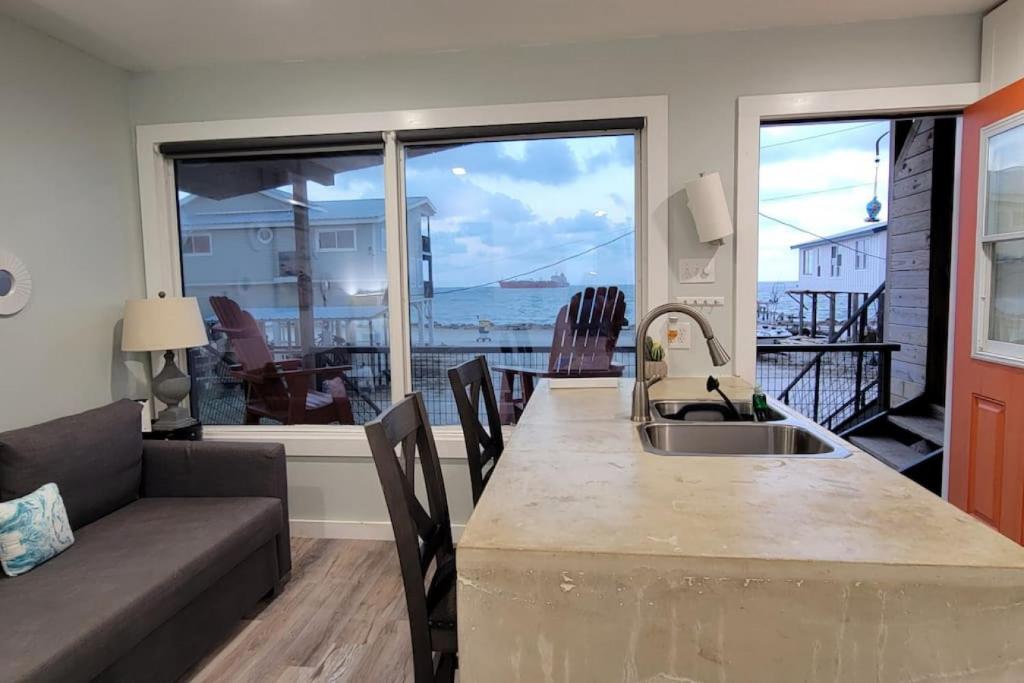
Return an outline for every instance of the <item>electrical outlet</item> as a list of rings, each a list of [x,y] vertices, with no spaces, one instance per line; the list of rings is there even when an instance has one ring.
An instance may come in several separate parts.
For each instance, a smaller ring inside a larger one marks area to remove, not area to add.
[[[684,258],[679,260],[679,267],[678,271],[680,284],[690,284],[711,283],[715,282],[714,258],[694,259],[690,259]]]
[[[690,322],[685,321],[681,321],[671,325],[677,329],[677,334],[674,340],[668,344],[670,349],[690,349],[692,342],[692,326]]]

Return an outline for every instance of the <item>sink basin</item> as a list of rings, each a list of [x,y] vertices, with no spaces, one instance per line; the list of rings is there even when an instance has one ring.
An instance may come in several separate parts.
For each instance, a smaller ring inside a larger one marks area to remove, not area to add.
[[[654,422],[639,426],[641,440],[646,451],[659,455],[678,456],[802,457],[809,458],[844,458],[851,454],[846,449],[801,427],[792,424],[740,423]]]
[[[700,401],[658,400],[651,402],[652,412],[656,419],[687,422],[712,422],[735,421],[727,412],[725,402],[712,400]],[[742,421],[753,421],[753,410],[751,401],[732,401],[739,413]],[[769,406],[767,422],[776,422],[785,420],[786,416]],[[685,410],[691,411],[683,417],[677,417],[677,414]]]

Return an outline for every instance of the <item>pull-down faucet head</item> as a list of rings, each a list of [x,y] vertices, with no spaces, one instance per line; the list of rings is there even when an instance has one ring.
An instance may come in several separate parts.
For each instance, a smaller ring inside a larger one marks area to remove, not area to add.
[[[668,303],[654,308],[637,324],[636,339],[636,377],[633,394],[631,419],[636,422],[645,422],[651,419],[649,403],[649,387],[655,382],[646,379],[646,359],[643,351],[648,329],[655,319],[667,313],[682,313],[692,318],[699,326],[707,344],[712,363],[716,366],[725,365],[731,358],[716,337],[708,319],[696,309],[682,304]]]

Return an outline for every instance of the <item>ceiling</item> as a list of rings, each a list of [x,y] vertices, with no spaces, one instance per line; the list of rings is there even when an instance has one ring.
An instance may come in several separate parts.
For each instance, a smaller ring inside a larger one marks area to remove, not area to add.
[[[981,12],[992,8],[999,0],[519,0],[507,1],[485,0],[0,0],[0,11],[116,65],[138,72],[238,62],[316,60],[386,53],[448,51],[501,45],[517,46],[789,26],[804,26]]]

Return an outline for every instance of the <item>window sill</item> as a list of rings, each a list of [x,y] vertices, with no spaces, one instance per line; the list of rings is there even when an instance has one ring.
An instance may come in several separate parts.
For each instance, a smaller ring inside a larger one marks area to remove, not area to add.
[[[269,442],[281,443],[285,446],[289,459],[314,459],[370,461],[371,457],[364,429],[358,425],[272,425],[213,425],[204,427],[203,438],[208,441]],[[466,457],[462,431],[458,425],[443,425],[432,428],[441,461],[465,462]],[[510,432],[506,427],[506,440]]]
[[[976,350],[971,353],[971,357],[976,360],[1020,368],[1024,368],[1024,348],[1022,348],[1019,356],[1000,353],[990,350]]]

